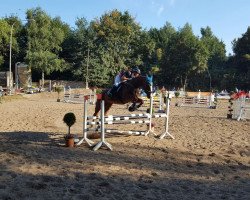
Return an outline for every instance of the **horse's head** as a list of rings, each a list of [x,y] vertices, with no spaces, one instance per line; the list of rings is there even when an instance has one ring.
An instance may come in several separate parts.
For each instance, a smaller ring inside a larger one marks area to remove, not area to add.
[[[135,89],[139,88],[143,89],[145,93],[146,93],[148,98],[150,98],[151,90],[152,81],[152,77],[150,76],[137,76],[139,77],[132,78],[129,82],[129,84],[133,85],[133,86]]]

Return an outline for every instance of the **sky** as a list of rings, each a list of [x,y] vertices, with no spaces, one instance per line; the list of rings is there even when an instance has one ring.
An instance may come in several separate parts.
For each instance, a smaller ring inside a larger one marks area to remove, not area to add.
[[[195,35],[200,36],[200,29],[209,26],[216,37],[223,41],[226,46],[227,54],[233,54],[231,42],[240,37],[247,31],[248,26],[250,26],[250,0],[0,0],[0,18],[12,15],[17,15],[21,20],[25,20],[25,13],[28,9],[40,7],[48,14],[52,17],[60,16],[63,21],[73,27],[75,27],[75,22],[77,18],[83,17],[90,21],[101,16],[106,12],[116,9],[122,12],[128,11],[142,27],[148,30],[150,28],[162,28],[168,21],[177,30],[182,27],[187,23],[191,24]]]

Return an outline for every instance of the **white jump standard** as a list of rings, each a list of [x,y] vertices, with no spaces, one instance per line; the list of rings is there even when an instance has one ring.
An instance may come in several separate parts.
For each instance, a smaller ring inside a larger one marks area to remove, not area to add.
[[[81,144],[85,141],[89,146],[91,146],[95,143],[94,142],[87,138],[87,116],[88,118],[87,113],[87,106],[88,100],[84,99],[84,106],[83,121],[83,139],[82,139],[75,145],[79,145]]]
[[[235,119],[237,119],[237,121],[250,119],[250,102],[248,98],[247,100],[245,95],[241,95],[241,96],[233,101],[234,102],[233,105],[233,114],[232,118]]]
[[[96,144],[93,149],[94,151],[98,150],[101,146],[104,146],[111,150],[112,150],[112,145],[105,141],[105,135],[104,120],[105,120],[104,117],[105,119],[104,112],[104,101],[102,101],[101,104],[101,141]]]
[[[156,135],[152,128],[152,118],[165,118],[165,131],[160,135],[159,139],[163,139],[164,137],[168,136],[174,139],[174,138],[168,131],[169,111],[170,105],[170,101],[167,97],[167,104],[166,113],[162,113],[152,114],[153,106],[153,99],[151,96],[150,101],[150,113],[138,114],[134,114],[118,116],[112,115],[104,116],[105,108],[104,101],[101,101],[101,114],[100,118],[95,116],[87,116],[87,108],[88,100],[85,99],[84,104],[84,111],[83,134],[83,139],[78,142],[77,145],[81,144],[85,141],[89,146],[93,146],[93,142],[87,138],[88,131],[96,131],[100,132],[101,136],[101,141],[96,144],[93,149],[95,151],[104,146],[112,151],[112,145],[105,141],[105,133],[117,133],[133,135],[144,135],[146,136],[151,133]],[[148,124],[149,126],[148,131],[136,131],[132,130],[126,131],[114,129],[109,129],[105,128],[106,124],[110,125],[127,124]],[[97,127],[92,128],[93,124]]]
[[[197,96],[188,96],[184,97],[181,104],[179,105],[182,107],[187,107],[206,108],[216,108],[214,104],[214,96],[211,92],[209,95],[205,96],[201,96],[201,92],[199,92]]]

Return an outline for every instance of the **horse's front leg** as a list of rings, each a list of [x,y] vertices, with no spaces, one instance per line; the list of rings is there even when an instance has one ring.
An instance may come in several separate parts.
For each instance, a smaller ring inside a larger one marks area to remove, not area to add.
[[[129,108],[130,113],[131,112],[134,111],[140,107],[141,107],[141,105],[145,102],[143,100],[139,98],[135,98],[134,100],[133,98],[132,104]]]
[[[138,98],[136,104],[136,108],[137,108],[141,107],[144,102],[143,99]]]

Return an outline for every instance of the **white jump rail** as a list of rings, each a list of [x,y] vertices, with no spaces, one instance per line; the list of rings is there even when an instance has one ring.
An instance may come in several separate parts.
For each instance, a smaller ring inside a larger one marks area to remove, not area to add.
[[[67,103],[84,103],[84,98],[87,97],[90,99],[90,103],[93,104],[95,104],[96,100],[96,96],[95,92],[92,92],[92,94],[75,94],[65,93],[64,95],[64,99],[63,101]]]
[[[153,107],[155,108],[159,108],[159,111],[162,111],[164,106],[163,96],[161,92],[159,96],[153,96]],[[146,97],[143,96],[141,97],[144,102],[142,105],[142,107],[146,107],[149,106],[150,108],[150,99],[149,99]]]
[[[215,106],[213,102],[214,102],[214,95],[209,95],[211,96],[195,97],[185,97],[182,99],[182,103],[179,105],[182,107],[190,107],[203,108],[201,107],[206,108],[213,108]]]

